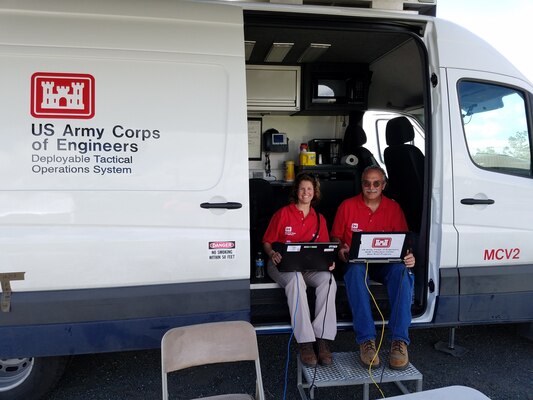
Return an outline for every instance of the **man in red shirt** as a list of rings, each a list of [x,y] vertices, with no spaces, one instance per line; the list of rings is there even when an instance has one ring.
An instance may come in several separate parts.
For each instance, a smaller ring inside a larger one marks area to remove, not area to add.
[[[367,276],[386,285],[392,310],[389,322],[392,342],[389,365],[394,369],[406,369],[409,364],[407,349],[409,342],[408,330],[411,320],[411,303],[414,278],[409,269],[415,265],[415,257],[409,253],[404,259],[404,263],[374,264],[368,267],[364,264],[354,264],[348,263],[344,279],[351,309],[356,340],[360,347],[360,360],[367,367],[379,367],[380,363],[375,344],[376,331],[371,310],[370,297],[366,284]],[[380,166],[370,166],[365,169],[362,176],[362,193],[346,200],[339,206],[331,232],[332,240],[340,242],[339,258],[347,263],[353,232],[390,232],[409,231],[402,209],[396,202],[386,197],[382,193],[386,185],[386,174]]]

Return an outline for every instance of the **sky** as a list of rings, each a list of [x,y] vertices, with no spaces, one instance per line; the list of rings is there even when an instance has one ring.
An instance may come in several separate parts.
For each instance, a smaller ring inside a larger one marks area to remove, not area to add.
[[[529,80],[533,83],[533,51],[530,41],[533,36],[533,0],[437,0],[437,17],[451,21],[469,30],[489,43],[517,67]]]

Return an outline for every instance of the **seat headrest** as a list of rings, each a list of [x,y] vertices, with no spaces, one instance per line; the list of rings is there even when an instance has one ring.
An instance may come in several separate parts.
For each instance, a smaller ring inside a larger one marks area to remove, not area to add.
[[[386,142],[388,146],[395,145],[400,145],[410,141],[414,140],[414,130],[412,125],[406,117],[398,117],[388,121],[386,127]]]
[[[365,132],[361,126],[354,124],[349,124],[346,128],[344,136],[344,141],[349,142],[352,146],[357,147],[363,146],[367,141],[367,137]]]

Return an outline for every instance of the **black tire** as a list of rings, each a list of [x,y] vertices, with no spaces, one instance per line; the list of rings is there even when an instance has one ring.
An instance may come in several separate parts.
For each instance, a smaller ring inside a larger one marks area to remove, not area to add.
[[[41,399],[49,392],[53,389],[64,373],[69,357],[41,357],[39,358],[0,359],[0,400],[37,400]]]

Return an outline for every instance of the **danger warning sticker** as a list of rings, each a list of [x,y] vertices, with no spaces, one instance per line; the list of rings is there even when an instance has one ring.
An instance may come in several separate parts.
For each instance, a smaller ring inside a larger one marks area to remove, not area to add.
[[[208,242],[208,256],[209,260],[230,260],[235,258],[236,251],[235,246],[235,241],[214,241],[212,242]]]

